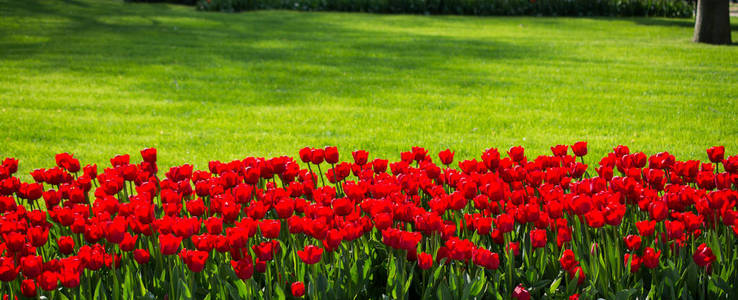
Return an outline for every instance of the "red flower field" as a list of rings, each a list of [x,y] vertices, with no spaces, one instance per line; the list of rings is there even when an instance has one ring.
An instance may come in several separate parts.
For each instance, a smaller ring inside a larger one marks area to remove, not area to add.
[[[70,153],[57,154],[55,167],[31,171],[33,182],[22,182],[16,176],[19,160],[7,157],[0,167],[0,288],[5,297],[63,299],[182,299],[269,298],[358,299],[362,298],[439,299],[487,298],[491,299],[688,298],[738,298],[738,254],[734,248],[738,229],[738,156],[726,156],[723,146],[707,149],[708,162],[680,161],[665,151],[650,156],[621,145],[598,161],[588,161],[586,142],[551,147],[553,155],[528,158],[523,147],[513,147],[505,154],[492,147],[478,158],[455,163],[454,151],[444,150],[435,157],[422,148],[413,147],[397,161],[371,157],[365,150],[354,151],[350,162],[342,161],[337,147],[301,149],[297,161],[291,157],[247,158],[230,162],[210,161],[207,170],[196,170],[190,165],[175,166],[162,175],[157,168],[157,149],[141,150],[142,160],[133,162],[128,154],[112,157],[109,167],[83,165]]]

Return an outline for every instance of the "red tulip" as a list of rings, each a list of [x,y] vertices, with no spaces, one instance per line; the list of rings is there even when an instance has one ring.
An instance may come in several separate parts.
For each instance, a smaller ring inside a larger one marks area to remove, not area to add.
[[[38,199],[42,197],[44,192],[42,183],[32,183],[30,184],[23,184],[21,185],[22,193],[23,198],[30,200],[28,201],[33,201]]]
[[[636,222],[636,226],[638,230],[640,235],[648,237],[653,235],[655,231],[655,227],[657,223],[658,222],[654,221],[644,220],[645,221],[640,221]]]
[[[368,152],[364,150],[357,150],[352,152],[352,155],[354,159],[356,165],[362,166],[366,164],[368,160]]]
[[[251,278],[254,272],[254,267],[252,257],[247,255],[248,256],[244,257],[237,261],[231,260],[231,264],[238,278],[245,281]]]
[[[679,221],[666,221],[665,224],[667,236],[669,240],[677,240],[683,238],[685,233],[685,227],[683,222]]]
[[[129,252],[134,250],[136,246],[137,238],[138,240],[138,235],[132,235],[129,233],[125,233],[125,235],[119,246],[122,251]]]
[[[558,145],[550,148],[554,156],[562,157],[567,155],[568,147],[567,145]]]
[[[321,248],[312,245],[308,245],[302,250],[298,250],[297,253],[299,257],[304,263],[309,264],[314,264],[320,261],[322,254],[324,250]]]
[[[293,215],[295,202],[290,198],[285,198],[281,200],[276,204],[275,204],[274,208],[277,213],[278,217],[281,219],[285,219],[289,218]]]
[[[2,163],[2,167],[3,167],[7,170],[8,174],[12,175],[12,174],[16,173],[18,169],[18,165],[19,161],[17,159],[13,158],[5,158]]]
[[[478,248],[474,253],[473,258],[473,262],[477,265],[481,266],[489,270],[496,270],[499,266],[500,262],[498,253],[494,253],[489,250],[482,248]]]
[[[698,246],[698,247],[693,255],[693,259],[698,266],[703,267],[707,267],[716,260],[716,256],[713,253],[711,248],[704,243]]]
[[[325,161],[330,164],[336,164],[339,160],[339,154],[336,146],[329,146],[325,147],[324,151],[325,155]]]
[[[323,244],[325,248],[329,251],[333,251],[338,248],[338,247],[343,240],[343,236],[342,231],[334,229],[332,229],[328,231],[327,238],[323,240]]]
[[[49,228],[43,228],[38,226],[34,226],[28,231],[27,236],[30,242],[33,247],[40,247],[46,244],[48,240],[49,234]]]
[[[439,158],[442,163],[447,166],[451,164],[453,161],[455,153],[455,151],[452,151],[448,149],[445,150],[440,152],[439,154]]]
[[[495,226],[503,233],[511,232],[514,228],[514,220],[510,215],[504,214],[500,214],[495,220]]]
[[[66,255],[71,254],[74,250],[74,246],[75,246],[73,238],[69,236],[62,236],[57,239],[57,243],[58,247],[60,253]]]
[[[715,147],[708,148],[706,151],[708,155],[709,160],[714,163],[718,163],[723,161],[725,152],[725,147],[723,146],[713,146]]]
[[[663,220],[666,219],[668,212],[668,208],[666,204],[662,201],[654,201],[648,206],[648,210],[650,218],[658,222]]]
[[[46,291],[51,291],[57,289],[58,285],[58,275],[55,273],[51,271],[44,271],[38,278],[38,283],[41,288]]]
[[[281,247],[277,240],[273,240],[271,241],[263,242],[259,244],[252,246],[252,249],[256,255],[259,260],[264,261],[270,261],[274,258],[274,254],[280,251]]]
[[[123,154],[125,155],[118,155],[111,159],[111,164],[113,167],[117,167],[121,166],[128,165],[130,161],[130,156],[127,154]]]
[[[281,227],[281,224],[279,220],[274,220],[268,219],[270,220],[264,220],[260,223],[259,224],[259,230],[260,228],[262,234],[265,238],[272,239],[277,238],[279,235]]]
[[[304,295],[305,291],[305,286],[303,282],[297,281],[299,282],[294,282],[291,286],[291,291],[293,296],[296,297],[301,297]]]
[[[15,265],[12,258],[0,256],[0,281],[8,282],[12,281],[17,278],[19,269]]]
[[[500,155],[499,151],[495,148],[490,148],[485,151],[482,155],[482,160],[487,169],[491,170],[495,170],[498,168],[500,161]]]
[[[22,234],[15,232],[11,232],[3,236],[7,249],[13,252],[19,252],[23,250],[25,246],[26,240],[26,236]]]
[[[654,251],[656,250],[650,247],[647,247],[644,252],[642,259],[644,267],[645,266],[651,269],[658,267],[661,251]]]
[[[629,250],[634,251],[640,249],[642,240],[640,236],[634,235],[629,235],[624,238],[624,241],[626,245],[626,246]]]
[[[164,255],[172,255],[176,253],[181,243],[182,239],[181,237],[176,237],[170,234],[164,234],[159,236],[160,252]]]
[[[459,162],[459,168],[466,174],[471,174],[475,172],[479,164],[476,160],[466,160]]]
[[[192,250],[183,249],[179,254],[180,258],[184,261],[188,268],[193,272],[201,272],[204,268],[207,261],[209,255],[208,252],[196,250],[192,251]]]
[[[581,266],[577,266],[570,269],[568,271],[569,276],[569,280],[575,279],[573,278],[578,275],[577,280],[577,284],[579,285],[583,284],[586,278],[586,277],[583,270]]]
[[[60,275],[60,280],[63,286],[67,288],[75,288],[79,286],[80,284],[80,273],[77,271],[73,270],[63,269]]]
[[[387,168],[388,162],[389,161],[385,159],[381,159],[377,158],[372,161],[372,167],[375,173],[378,174],[385,173]]]
[[[429,254],[424,252],[422,252],[418,254],[417,261],[418,261],[418,265],[421,269],[426,270],[432,267],[433,263],[433,259],[432,255]]]
[[[150,259],[150,255],[147,249],[135,249],[133,252],[135,261],[139,264],[144,264],[148,263]]]
[[[562,226],[557,229],[557,245],[561,248],[563,244],[572,240],[572,229],[568,226]]]
[[[48,210],[50,211],[61,202],[62,193],[58,192],[54,190],[48,190],[43,193],[43,198]]]
[[[572,269],[580,263],[576,260],[574,252],[570,249],[566,249],[563,253],[561,258],[559,260],[562,267],[562,269],[567,270],[567,271]]]
[[[21,282],[21,293],[26,297],[33,298],[31,297],[36,297],[37,293],[37,289],[35,281],[31,279],[26,279]]]
[[[261,260],[257,258],[256,260],[255,267],[256,272],[263,273],[267,272],[266,271],[266,262]]]
[[[626,253],[624,257],[624,262],[626,269],[628,266],[628,262],[630,259],[630,272],[632,273],[636,273],[639,269],[641,265],[641,258],[639,257],[635,254]]]
[[[519,300],[530,300],[531,297],[529,292],[521,285],[523,284],[519,284],[519,285],[515,287],[512,293],[512,298]]]
[[[222,234],[223,228],[223,218],[210,217],[204,222],[207,231],[209,234],[218,235]]]
[[[586,155],[588,151],[587,146],[587,142],[585,141],[579,141],[581,142],[577,142],[573,145],[572,146],[572,150],[577,157],[581,157]]]
[[[346,198],[339,198],[332,201],[332,204],[334,212],[337,216],[346,216],[352,213],[354,208],[354,204],[350,199]]]
[[[147,148],[140,151],[143,161],[148,163],[155,164],[157,160],[157,149],[155,148]]]
[[[605,223],[604,216],[601,211],[595,209],[586,214],[585,218],[588,225],[593,228],[598,228],[603,227]]]
[[[186,208],[188,213],[192,216],[198,217],[202,216],[205,212],[205,206],[203,200],[198,198],[198,199],[191,200],[186,202]]]
[[[520,162],[524,160],[525,159],[524,148],[521,146],[515,146],[517,147],[512,147],[508,152],[508,154],[513,161],[516,162]]]
[[[736,156],[732,156],[725,160],[723,162],[724,167],[726,172],[733,174],[738,174],[738,155],[734,155]],[[735,179],[734,182],[735,184]]]
[[[310,155],[310,161],[314,164],[318,165],[324,161],[325,157],[325,151],[322,149],[312,149]]]
[[[106,237],[105,235],[106,240],[110,243],[117,244],[121,243],[125,236],[125,233],[127,229],[127,221],[117,218],[108,224],[105,231]]]
[[[299,156],[302,162],[305,163],[309,163],[311,160],[311,148],[307,147],[303,148],[299,151]]]
[[[520,255],[520,243],[518,242],[509,242],[507,247],[506,250],[512,252],[514,256],[516,256]]]
[[[531,245],[534,249],[537,248],[545,247],[545,246],[547,242],[547,234],[546,230],[535,229],[530,232],[530,235]]]
[[[21,258],[21,268],[22,272],[26,278],[35,278],[42,273],[43,269],[43,261],[41,256],[31,255],[33,256],[26,256]]]

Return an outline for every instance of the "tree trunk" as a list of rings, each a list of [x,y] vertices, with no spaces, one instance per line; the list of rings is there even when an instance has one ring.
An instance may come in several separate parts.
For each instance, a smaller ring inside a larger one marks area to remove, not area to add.
[[[729,11],[729,0],[698,0],[694,34],[693,41],[697,42],[713,44],[731,44],[731,33]]]

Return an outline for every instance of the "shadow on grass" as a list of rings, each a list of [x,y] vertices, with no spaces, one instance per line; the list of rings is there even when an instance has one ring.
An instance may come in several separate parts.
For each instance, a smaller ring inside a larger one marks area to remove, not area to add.
[[[126,66],[188,66],[192,71],[211,66],[213,61],[239,66],[258,66],[268,71],[253,80],[268,80],[270,76],[283,78],[339,75],[362,76],[369,74],[380,80],[386,76],[402,75],[411,78],[415,75],[429,73],[442,75],[446,72],[466,72],[453,62],[460,60],[484,61],[527,59],[532,57],[551,56],[551,51],[542,46],[498,40],[467,39],[440,35],[385,31],[371,28],[359,28],[335,19],[335,14],[289,12],[259,12],[234,14],[208,13],[176,9],[164,4],[125,4],[112,7],[104,4],[64,0],[67,4],[61,5],[41,0],[15,1],[10,11],[14,14],[35,18],[50,16],[67,20],[64,25],[42,33],[48,40],[34,43],[5,41],[0,52],[6,60],[20,60],[43,54],[58,54],[42,61],[40,68],[49,72],[79,72],[81,76],[109,75],[111,68],[120,68],[119,72],[125,72]],[[399,20],[389,16],[359,14],[358,18],[384,18],[399,30],[427,22],[433,26],[440,26],[437,22],[422,17]],[[106,60],[120,61],[121,65],[95,67],[94,63],[101,55]],[[462,19],[446,19],[440,24],[450,24],[469,22]],[[382,83],[384,88],[391,88],[390,84],[401,85],[402,81],[393,80]],[[487,76],[468,71],[478,82]],[[138,83],[140,89],[149,88],[146,83]],[[371,92],[368,88],[361,97],[369,97]],[[0,36],[12,33],[0,29]],[[485,80],[494,83],[494,78]]]
[[[639,25],[654,26],[675,26],[689,28],[694,28],[695,23],[694,19],[690,18],[678,19],[654,18],[632,18],[633,22]],[[738,31],[738,23],[732,21],[731,26],[731,31]]]

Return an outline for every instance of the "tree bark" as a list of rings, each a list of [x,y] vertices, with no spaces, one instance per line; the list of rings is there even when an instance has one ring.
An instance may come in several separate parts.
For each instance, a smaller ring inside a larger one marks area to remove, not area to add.
[[[731,33],[729,11],[729,0],[698,0],[694,34],[693,41],[696,42],[714,44],[731,44]]]

